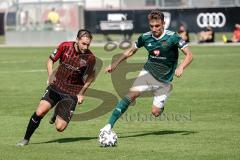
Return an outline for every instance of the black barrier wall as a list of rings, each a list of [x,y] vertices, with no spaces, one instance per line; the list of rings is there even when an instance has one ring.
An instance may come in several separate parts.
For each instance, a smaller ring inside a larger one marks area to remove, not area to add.
[[[188,28],[189,32],[197,32],[202,31],[204,27],[209,26],[213,27],[214,31],[219,32],[229,32],[233,31],[235,23],[240,23],[240,17],[239,15],[240,7],[235,7],[231,8],[220,8],[188,9],[177,9],[161,10],[165,13],[168,29],[177,30],[180,23],[184,24]],[[111,33],[121,33],[122,30],[118,30],[113,26],[117,24],[110,24],[109,29],[103,31],[100,24],[101,21],[109,21],[109,14],[115,14],[117,15],[122,14],[125,20],[129,20],[133,22],[133,29],[132,31],[136,33],[140,33],[148,31],[149,29],[147,21],[147,16],[150,10],[125,10],[103,11],[94,11],[85,11],[85,26],[90,30],[95,33],[100,33],[104,32]]]

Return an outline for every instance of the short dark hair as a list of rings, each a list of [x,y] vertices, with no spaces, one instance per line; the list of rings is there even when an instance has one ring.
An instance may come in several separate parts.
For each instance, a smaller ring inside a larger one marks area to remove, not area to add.
[[[160,20],[164,21],[164,14],[158,9],[154,9],[156,10],[153,10],[148,14],[148,18],[149,22],[151,20]]]
[[[77,38],[80,39],[83,37],[87,37],[92,40],[92,33],[89,31],[85,29],[80,29],[77,34]]]

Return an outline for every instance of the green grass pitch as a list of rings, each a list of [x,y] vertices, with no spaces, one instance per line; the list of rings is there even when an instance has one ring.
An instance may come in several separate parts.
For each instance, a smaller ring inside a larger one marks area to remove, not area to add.
[[[136,105],[130,108],[125,116],[118,121],[114,129],[117,133],[119,137],[117,147],[111,148],[100,148],[98,142],[98,137],[99,129],[104,126],[110,114],[110,112],[100,117],[86,121],[76,122],[71,122],[68,128],[62,133],[58,133],[55,129],[53,125],[47,124],[51,114],[50,112],[42,121],[40,126],[33,136],[29,145],[23,148],[18,148],[14,145],[22,138],[30,116],[36,108],[37,104],[45,89],[47,76],[45,65],[48,56],[53,50],[53,48],[0,48],[0,152],[0,160],[34,160],[38,159],[51,160],[88,160],[97,159],[132,160],[169,159],[174,160],[179,159],[190,160],[223,159],[239,159],[240,154],[240,47],[238,46],[214,46],[196,47],[191,47],[194,57],[194,61],[181,78],[175,78],[173,82],[174,88],[165,108],[165,115],[159,119],[152,119],[150,116],[152,98],[148,97],[138,99]],[[117,96],[109,74],[105,74],[102,68],[92,88],[111,93]],[[98,58],[102,59],[104,67],[109,64],[113,55],[122,51],[116,50],[112,52],[105,52],[102,47],[97,48],[93,47],[92,48]],[[76,113],[90,111],[99,105],[100,101],[93,98],[86,97],[84,104],[77,108]],[[129,63],[143,63],[146,55],[144,50],[140,50],[135,56],[128,60]],[[127,76],[137,75],[136,71]],[[115,102],[111,102],[110,105],[115,105]]]

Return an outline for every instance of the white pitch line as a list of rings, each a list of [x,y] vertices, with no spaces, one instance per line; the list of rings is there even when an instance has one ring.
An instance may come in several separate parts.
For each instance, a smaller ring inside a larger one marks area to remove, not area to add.
[[[0,74],[4,74],[15,73],[33,73],[46,72],[46,70],[42,69],[38,69],[40,70],[29,70],[15,71],[0,71]]]
[[[130,61],[139,60],[147,60],[147,56],[145,57],[133,57],[129,59]],[[113,59],[111,58],[104,58],[96,57],[104,61],[108,61]]]
[[[0,59],[0,64],[14,64],[29,63],[41,63],[44,61],[25,61],[27,60],[23,61],[10,61],[12,60],[8,61],[1,61]],[[147,55],[146,57],[132,57],[128,60],[131,61],[137,61],[142,60],[144,63],[147,59]],[[215,57],[215,54],[209,54],[205,55],[199,54],[194,55],[199,58],[208,57]],[[229,54],[228,53],[224,54],[223,53],[219,55],[224,56],[222,55],[231,57],[239,55],[239,53],[235,53]],[[96,57],[99,59],[103,61],[111,61],[112,59],[112,57],[103,58],[99,57]]]
[[[0,61],[1,64],[17,64],[17,63],[27,63],[30,62],[30,61]],[[31,62],[33,62],[31,61]]]
[[[39,63],[37,62],[41,63],[41,61],[0,61],[0,64],[11,64],[26,63],[37,63],[35,62]],[[134,57],[130,59],[131,61],[138,60],[145,60],[148,58],[146,57]],[[96,57],[104,61],[108,61],[113,59],[111,58],[106,58]]]

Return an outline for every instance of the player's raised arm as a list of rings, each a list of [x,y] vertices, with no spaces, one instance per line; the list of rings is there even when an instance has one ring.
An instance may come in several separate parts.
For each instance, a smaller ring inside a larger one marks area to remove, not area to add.
[[[185,57],[183,61],[177,68],[175,71],[175,75],[178,77],[180,77],[183,73],[183,71],[191,62],[193,60],[192,53],[188,47],[183,47],[185,48],[181,49],[183,54],[185,55]]]
[[[114,71],[118,65],[119,64],[123,61],[130,57],[134,54],[135,54],[138,49],[138,48],[135,47],[135,45],[133,46],[127,50],[115,61],[110,65],[109,66],[105,68],[105,72],[109,72],[110,73]]]

